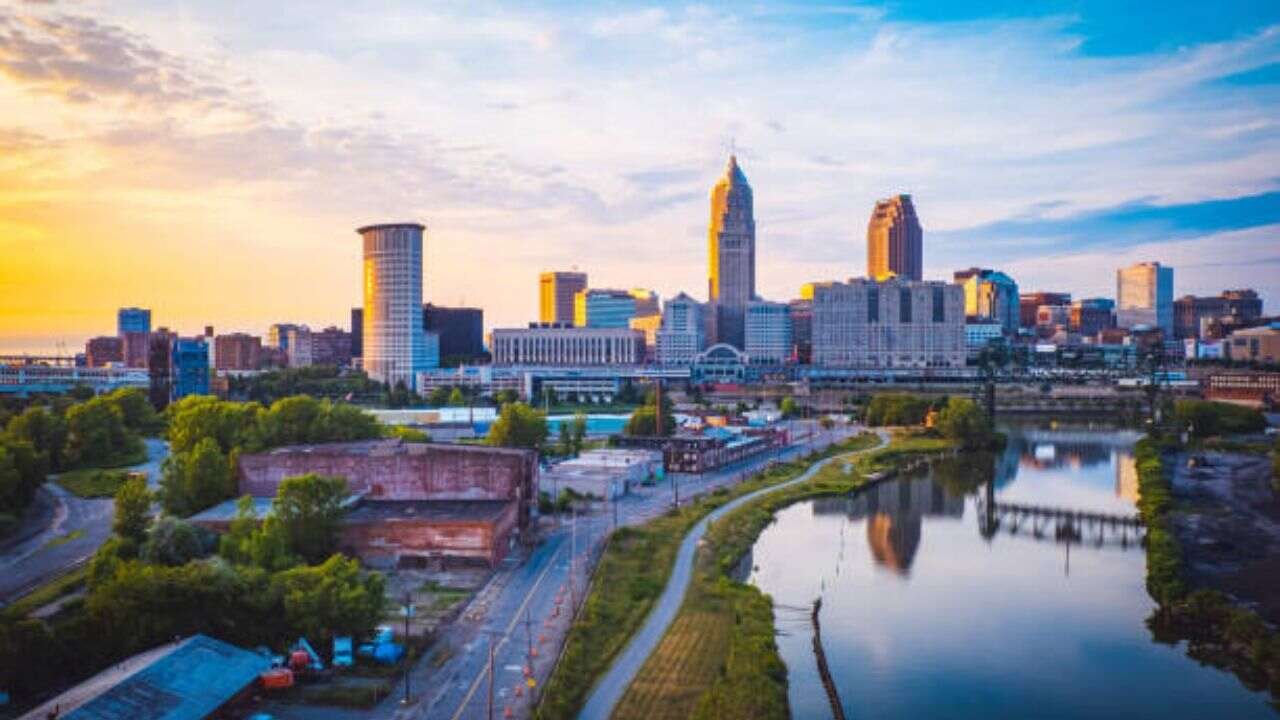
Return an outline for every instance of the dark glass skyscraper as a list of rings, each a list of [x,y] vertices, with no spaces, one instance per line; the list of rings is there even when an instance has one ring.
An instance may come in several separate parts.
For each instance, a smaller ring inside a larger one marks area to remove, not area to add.
[[[917,217],[910,195],[903,194],[876,202],[868,227],[867,236],[867,278],[881,280],[893,275],[904,279],[922,281],[922,229]]]
[[[711,343],[723,342],[742,350],[745,344],[745,321],[747,305],[755,296],[755,233],[752,190],[735,157],[731,155],[725,173],[716,183],[711,194],[711,214],[708,237],[709,243],[709,337]]]

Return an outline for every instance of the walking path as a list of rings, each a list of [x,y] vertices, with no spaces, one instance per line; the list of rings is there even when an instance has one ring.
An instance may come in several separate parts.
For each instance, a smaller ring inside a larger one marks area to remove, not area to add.
[[[746,503],[766,494],[807,481],[826,464],[850,454],[846,453],[816,462],[801,475],[791,480],[744,495],[718,508],[698,522],[689,532],[681,544],[671,576],[661,596],[644,623],[593,690],[582,710],[579,717],[585,720],[607,719],[644,663],[654,650],[677,615],[691,581],[694,556],[709,524]],[[890,441],[886,431],[877,431],[881,441],[878,445],[854,453],[862,453],[882,447]]]

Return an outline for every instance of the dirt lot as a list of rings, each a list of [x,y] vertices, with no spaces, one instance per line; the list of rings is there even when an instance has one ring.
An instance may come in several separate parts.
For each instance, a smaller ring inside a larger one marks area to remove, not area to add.
[[[1280,624],[1280,498],[1271,486],[1270,459],[1266,456],[1232,453],[1208,452],[1193,454],[1208,461],[1203,467],[1189,468],[1188,461],[1193,455],[1185,453],[1178,456],[1173,482],[1176,503],[1173,518],[1192,586],[1219,589],[1254,609],[1270,623]]]

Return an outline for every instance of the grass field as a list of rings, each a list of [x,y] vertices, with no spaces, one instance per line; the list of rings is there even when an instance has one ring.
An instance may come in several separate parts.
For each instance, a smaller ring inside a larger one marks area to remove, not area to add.
[[[86,584],[87,570],[81,567],[41,585],[3,609],[0,613],[8,617],[25,617],[32,612],[80,589]]]
[[[900,437],[887,447],[827,464],[810,481],[771,493],[728,514],[712,525],[698,554],[692,584],[676,620],[627,691],[612,716],[617,719],[736,718],[788,718],[787,671],[775,648],[772,601],[755,587],[732,580],[732,572],[778,509],[805,498],[846,493],[865,483],[866,473],[888,469],[909,457],[950,449],[949,442],[926,438]]]
[[[539,718],[570,718],[576,716],[590,689],[647,616],[669,577],[680,542],[691,527],[709,512],[733,498],[798,476],[816,459],[866,446],[867,439],[860,437],[832,447],[827,452],[791,462],[778,464],[741,484],[702,496],[697,500],[637,527],[622,528],[615,532],[596,569],[588,596],[570,631],[558,665],[546,685],[535,716]]]
[[[129,476],[128,471],[90,468],[70,471],[59,476],[56,482],[70,492],[81,498],[103,498],[112,497]]]

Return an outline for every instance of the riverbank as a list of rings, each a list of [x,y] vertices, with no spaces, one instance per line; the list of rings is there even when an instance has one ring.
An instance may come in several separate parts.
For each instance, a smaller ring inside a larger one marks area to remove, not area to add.
[[[1254,608],[1268,614],[1273,624],[1280,613],[1280,583],[1274,558],[1280,553],[1280,503],[1267,478],[1265,462],[1234,459],[1216,452],[1196,468],[1187,467],[1188,456],[1170,438],[1148,437],[1138,443],[1135,454],[1141,496],[1138,505],[1147,529],[1147,590],[1159,606],[1147,622],[1156,640],[1172,644],[1186,640],[1188,655],[1201,662],[1233,672],[1247,688],[1269,690],[1274,702],[1280,699],[1280,637]]]
[[[778,464],[740,484],[705,495],[640,526],[623,528],[614,533],[597,566],[588,594],[567,638],[558,663],[547,683],[535,715],[540,718],[575,718],[590,690],[643,623],[666,585],[682,540],[691,528],[715,509],[736,498],[798,477],[811,465],[820,459],[871,446],[877,441],[874,435],[860,435],[798,460]]]
[[[772,599],[744,581],[743,562],[762,530],[772,522],[776,511],[804,499],[842,495],[866,485],[869,481],[889,478],[899,469],[931,454],[950,453],[954,445],[945,439],[899,436],[890,445],[844,461],[838,459],[827,464],[812,479],[767,495],[729,513],[711,526],[699,551],[689,591],[672,626],[626,692],[614,713],[613,718],[787,718],[787,670],[777,650]]]

